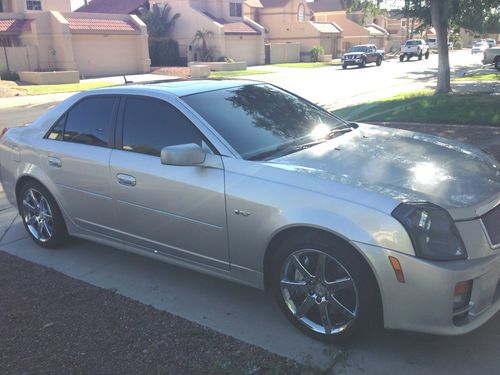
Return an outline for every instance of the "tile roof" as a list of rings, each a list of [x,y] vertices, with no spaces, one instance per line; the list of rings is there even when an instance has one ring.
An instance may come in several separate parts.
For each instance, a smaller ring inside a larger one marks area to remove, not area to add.
[[[91,0],[88,5],[78,8],[75,12],[102,13],[129,14],[135,11],[147,1],[145,0]]]
[[[229,35],[234,34],[260,35],[260,32],[252,27],[249,23],[242,21],[235,22],[226,20],[222,18],[216,18],[209,13],[205,12],[203,13],[214,21],[224,26],[224,33]]]
[[[82,18],[66,17],[69,24],[69,29],[72,31],[119,31],[132,32],[137,30],[131,22],[127,20],[108,19],[90,18]]]
[[[19,19],[0,19],[0,33],[5,34],[20,34],[22,31],[27,29],[31,22],[31,20]]]
[[[345,1],[341,0],[316,0],[313,2],[308,2],[308,5],[310,9],[314,12],[325,12],[344,11],[346,10]]]

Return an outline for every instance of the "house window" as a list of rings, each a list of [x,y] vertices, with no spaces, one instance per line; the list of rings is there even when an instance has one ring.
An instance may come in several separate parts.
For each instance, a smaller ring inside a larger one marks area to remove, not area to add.
[[[242,5],[241,3],[237,3],[231,2],[230,5],[230,16],[233,17],[242,17]]]
[[[402,20],[401,22],[401,26],[404,27],[406,26],[406,20]]]
[[[299,4],[298,8],[298,12],[297,16],[298,22],[304,22],[305,20],[305,8],[303,4]]]
[[[27,0],[26,3],[27,10],[42,10],[41,1],[39,0]]]

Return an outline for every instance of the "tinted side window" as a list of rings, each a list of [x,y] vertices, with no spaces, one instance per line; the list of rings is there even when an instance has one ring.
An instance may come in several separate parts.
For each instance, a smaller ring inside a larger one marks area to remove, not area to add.
[[[140,98],[128,98],[126,102],[124,117],[123,134],[123,149],[129,151],[159,156],[163,147],[188,143],[195,143],[202,146],[202,136],[192,123],[170,104],[156,100]]]
[[[79,103],[69,111],[66,117],[66,124],[63,137],[64,141],[86,144],[96,146],[106,147],[110,138],[111,122],[115,100],[115,97],[96,97],[87,99]]]
[[[50,131],[47,135],[46,137],[47,139],[56,140],[62,140],[63,138],[64,128],[66,119],[66,115],[64,115],[55,123]]]

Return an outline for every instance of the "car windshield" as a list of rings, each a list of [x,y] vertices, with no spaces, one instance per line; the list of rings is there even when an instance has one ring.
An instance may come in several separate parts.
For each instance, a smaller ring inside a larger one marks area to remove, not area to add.
[[[245,160],[262,160],[271,159],[280,155],[297,151],[302,147],[330,139],[333,134],[341,134],[352,129],[349,124],[326,111],[298,97],[276,87],[266,84],[248,84],[243,86],[189,95],[181,98],[203,117]]]
[[[349,49],[350,54],[352,52],[367,52],[367,47],[365,46],[355,46]]]
[[[421,41],[417,40],[410,40],[406,42],[406,45],[409,46],[421,45]]]

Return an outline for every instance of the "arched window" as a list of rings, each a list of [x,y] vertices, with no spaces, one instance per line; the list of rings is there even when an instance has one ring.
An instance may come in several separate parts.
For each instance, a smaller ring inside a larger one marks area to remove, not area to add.
[[[298,7],[298,11],[297,18],[299,22],[304,22],[305,20],[305,8],[303,4],[301,2]]]

